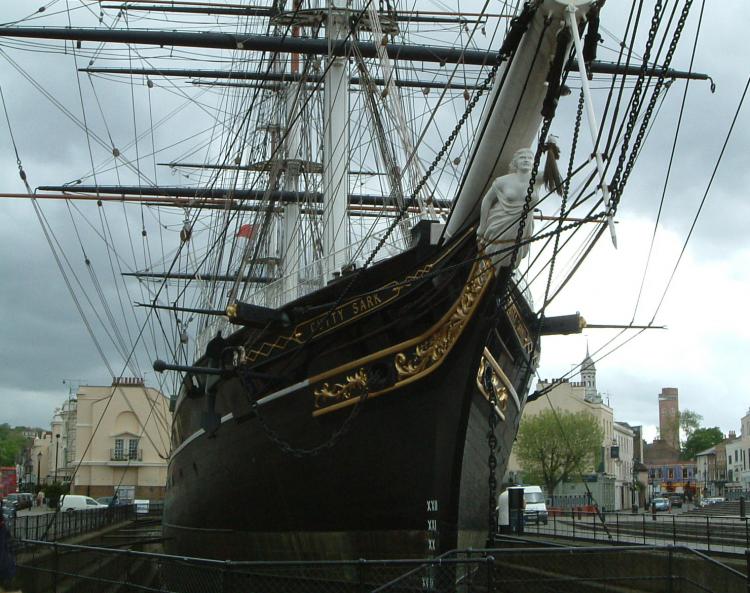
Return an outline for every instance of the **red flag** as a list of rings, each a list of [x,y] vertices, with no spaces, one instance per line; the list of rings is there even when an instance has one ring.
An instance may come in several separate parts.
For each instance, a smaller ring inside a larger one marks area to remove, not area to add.
[[[238,237],[244,237],[248,239],[252,238],[256,229],[256,225],[252,224],[243,224],[240,228],[236,235]]]

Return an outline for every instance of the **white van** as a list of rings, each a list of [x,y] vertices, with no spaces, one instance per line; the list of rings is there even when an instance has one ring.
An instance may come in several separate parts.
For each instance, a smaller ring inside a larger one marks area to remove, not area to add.
[[[73,495],[67,494],[60,497],[59,505],[60,511],[72,511],[88,509],[103,508],[107,508],[107,505],[101,504],[94,499],[90,497],[82,495]]]
[[[510,525],[510,519],[508,499],[508,491],[514,489],[523,489],[523,499],[524,503],[523,510],[525,523],[529,522],[542,523],[546,525],[548,521],[548,512],[546,506],[544,494],[542,490],[539,486],[514,486],[507,489],[498,496],[498,525],[500,529]]]

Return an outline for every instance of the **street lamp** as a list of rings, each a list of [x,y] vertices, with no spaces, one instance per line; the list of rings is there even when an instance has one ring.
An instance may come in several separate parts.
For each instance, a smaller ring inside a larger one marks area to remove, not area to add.
[[[55,463],[54,482],[57,483],[58,469],[58,456],[59,444],[60,434],[56,434],[56,446],[55,459]]]
[[[37,456],[38,463],[37,470],[37,487],[41,486],[40,474],[41,464],[42,452],[40,451]]]

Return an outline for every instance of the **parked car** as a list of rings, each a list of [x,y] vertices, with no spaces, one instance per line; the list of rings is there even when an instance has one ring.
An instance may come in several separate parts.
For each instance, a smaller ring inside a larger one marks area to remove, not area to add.
[[[24,493],[11,493],[6,496],[6,501],[10,501],[14,503],[16,510],[21,510],[33,507],[33,499],[30,494]]]
[[[652,499],[652,505],[656,511],[669,511],[671,507],[669,498],[660,497]]]
[[[71,511],[92,509],[101,508],[106,508],[107,505],[101,504],[94,499],[90,497],[82,495],[73,495],[68,494],[61,496],[59,504],[60,511]]]
[[[2,519],[6,527],[11,530],[16,517],[16,508],[15,503],[2,500]]]
[[[123,506],[127,504],[127,501],[123,501],[123,500],[116,496],[105,496],[96,498],[96,501],[101,504],[107,506]]]
[[[678,495],[673,495],[669,497],[669,500],[672,508],[681,508],[683,505],[683,500],[682,496]]]
[[[711,505],[723,502],[725,502],[726,499],[722,497],[707,497],[702,499],[700,503],[700,507],[704,508]]]

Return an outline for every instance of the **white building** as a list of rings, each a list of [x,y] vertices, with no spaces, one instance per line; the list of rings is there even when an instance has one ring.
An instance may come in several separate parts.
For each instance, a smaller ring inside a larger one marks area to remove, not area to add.
[[[588,352],[581,365],[580,382],[564,381],[552,388],[547,395],[526,404],[523,413],[524,417],[532,416],[550,408],[573,413],[584,411],[590,413],[598,422],[603,432],[602,451],[602,465],[598,468],[591,468],[591,473],[597,473],[601,480],[614,481],[614,490],[608,488],[607,501],[597,501],[601,506],[611,510],[618,510],[631,507],[633,495],[633,466],[634,434],[629,426],[614,422],[613,409],[605,403],[597,390],[596,379],[596,368]],[[508,481],[521,474],[521,468],[513,451],[508,462]],[[581,489],[573,485],[561,486],[561,492],[556,494],[572,495]],[[550,386],[552,382],[540,381],[537,387],[538,391]]]

